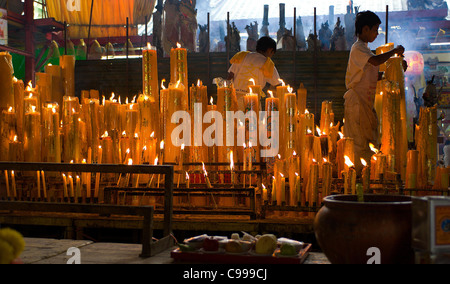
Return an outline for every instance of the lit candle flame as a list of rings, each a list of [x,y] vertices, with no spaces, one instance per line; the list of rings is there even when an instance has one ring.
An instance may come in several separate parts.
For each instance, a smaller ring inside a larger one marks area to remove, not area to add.
[[[344,156],[345,162],[345,164],[349,167],[354,167],[354,164],[353,163],[348,156]]]
[[[181,48],[181,44],[177,42],[177,48]]]
[[[305,115],[308,115],[310,113],[308,109],[305,110]]]
[[[113,92],[110,98],[110,101],[113,101],[115,97],[115,96],[114,92]]]
[[[109,136],[108,131],[104,131],[106,132],[100,137],[105,138]]]
[[[205,166],[205,165],[202,161],[203,172],[204,170],[204,176],[207,177],[208,176]]]
[[[130,157],[128,160],[128,165],[132,165],[133,163],[133,161]]]
[[[166,80],[164,79],[162,79],[161,83],[161,87],[164,91],[166,88],[164,85],[164,84]]]
[[[154,161],[154,165],[158,165],[158,157],[156,157]]]
[[[288,91],[291,95],[293,91],[293,88],[290,86],[288,86]]]
[[[155,134],[155,132],[153,131],[150,136],[150,138],[154,138]]]
[[[163,150],[164,148],[164,141],[163,139],[160,143],[160,149]]]
[[[186,179],[189,180],[190,178],[190,177],[188,173],[189,172],[184,173],[186,174]]]
[[[233,170],[234,170],[234,162],[233,151],[230,151],[230,169]]]
[[[33,88],[32,83],[30,80],[27,86],[26,91],[29,91],[27,92],[32,92]],[[33,95],[30,93],[30,97]]]
[[[371,143],[370,142],[369,147],[373,153],[374,152],[376,154],[380,153],[379,152],[379,150],[375,148],[375,146]]]
[[[316,130],[319,136],[323,135],[322,134],[322,133],[319,127],[316,126]]]
[[[184,142],[181,146],[181,150],[184,151],[185,147],[185,146]]]
[[[199,79],[198,78],[197,85],[198,87],[202,86],[202,81]]]
[[[280,84],[281,83],[283,87],[286,86],[284,81],[281,79],[279,79]]]
[[[326,163],[329,161],[325,158],[323,158],[323,162]]]
[[[340,137],[341,140],[342,138],[343,140],[344,136],[342,132],[338,132],[338,133]]]
[[[249,80],[249,81],[253,83],[253,86],[256,86],[255,80],[253,78]]]
[[[13,139],[13,142],[18,142],[18,137],[16,134]]]
[[[213,97],[211,96],[210,100],[210,104],[213,105],[214,105]]]
[[[269,90],[268,92],[271,98],[274,98],[273,92]]]
[[[367,161],[366,163],[365,159],[362,158],[360,159],[363,166],[366,167],[367,165]]]

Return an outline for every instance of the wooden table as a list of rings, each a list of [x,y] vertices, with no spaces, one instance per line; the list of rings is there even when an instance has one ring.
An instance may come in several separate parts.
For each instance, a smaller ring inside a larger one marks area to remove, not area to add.
[[[79,240],[62,240],[34,238],[25,238],[26,247],[21,256],[22,261],[26,264],[65,264],[74,255],[67,255],[68,248],[79,248],[81,257],[81,264],[175,264],[174,260],[170,256],[172,249],[167,250],[152,257],[148,258],[141,258],[139,255],[142,246],[138,244],[99,243],[95,243],[91,241]],[[329,264],[329,262],[322,253],[311,252],[304,264]]]

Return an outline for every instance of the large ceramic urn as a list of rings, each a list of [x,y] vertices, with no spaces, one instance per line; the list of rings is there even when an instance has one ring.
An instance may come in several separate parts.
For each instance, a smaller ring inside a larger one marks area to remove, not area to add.
[[[363,264],[370,263],[393,264],[413,263],[414,255],[411,245],[412,211],[412,201],[410,197],[404,196],[382,195],[364,195],[365,202],[358,202],[356,195],[338,195],[325,198],[323,207],[317,215],[314,224],[315,234],[319,245],[331,263],[336,264]]]

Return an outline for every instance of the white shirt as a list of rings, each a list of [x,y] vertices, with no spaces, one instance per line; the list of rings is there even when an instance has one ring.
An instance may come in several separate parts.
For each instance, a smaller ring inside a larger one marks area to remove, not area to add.
[[[276,86],[280,84],[279,80],[280,78],[279,74],[275,66],[272,78],[266,78],[262,72],[262,68],[268,59],[263,55],[257,52],[253,52],[248,54],[240,64],[234,64],[230,67],[229,72],[234,74],[233,83],[237,93],[245,94],[248,93],[248,86],[252,85],[252,83],[248,81],[251,79],[255,79],[255,84],[261,86],[261,89],[265,87],[266,83]]]
[[[368,46],[368,44],[358,39],[352,47],[346,74],[346,85],[348,90],[353,90],[358,95],[359,103],[374,107],[375,97],[379,71],[379,67],[375,66],[368,62],[371,57],[375,56]],[[349,92],[346,96],[351,94],[354,92]],[[343,98],[350,99],[347,96]]]

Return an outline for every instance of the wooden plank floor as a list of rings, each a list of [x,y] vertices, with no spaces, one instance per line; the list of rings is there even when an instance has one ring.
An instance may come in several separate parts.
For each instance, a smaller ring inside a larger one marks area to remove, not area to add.
[[[140,258],[139,254],[141,251],[141,245],[137,244],[97,243],[91,241],[79,240],[62,240],[42,238],[25,238],[25,249],[20,258],[26,264],[66,264],[73,255],[67,255],[68,248],[78,248],[80,251],[80,260],[81,264],[177,264],[170,256],[171,249],[165,251],[153,257],[147,258]],[[321,253],[311,252],[304,264],[329,264],[327,258]]]

